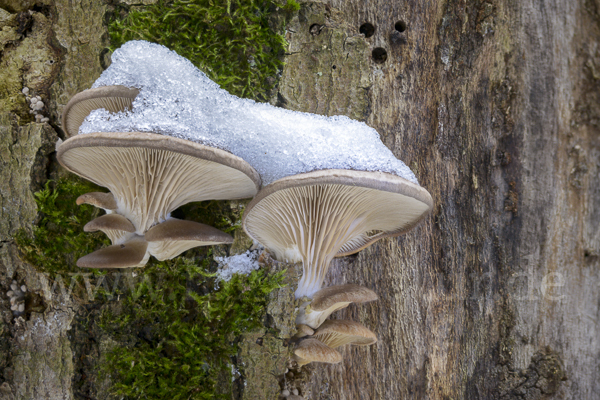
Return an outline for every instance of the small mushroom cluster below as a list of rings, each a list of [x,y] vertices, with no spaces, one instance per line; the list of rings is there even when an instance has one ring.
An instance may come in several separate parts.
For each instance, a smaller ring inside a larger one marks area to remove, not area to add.
[[[11,290],[6,293],[10,300],[11,307],[11,311],[16,314],[23,313],[25,310],[25,296],[27,289],[25,285],[19,286],[16,280],[13,280],[10,286]]]
[[[44,109],[45,105],[42,100],[42,99],[38,94],[37,96],[27,87],[22,88],[22,92],[26,99],[29,103],[30,107],[30,114],[34,115],[35,121],[39,123],[44,123],[49,122],[49,118],[44,116],[42,110]]]
[[[298,331],[294,337],[297,343],[294,352],[294,359],[299,366],[314,362],[336,364],[342,361],[341,354],[334,349],[347,344],[364,346],[377,343],[377,337],[373,332],[358,322],[345,320],[326,320],[332,313],[346,307],[351,303],[363,303],[377,300],[378,296],[370,289],[355,284],[347,284],[325,288],[317,292],[311,301],[303,304],[296,319]]]
[[[304,400],[304,397],[300,396],[299,397],[299,393],[298,389],[294,388],[291,391],[287,389],[284,389],[281,393],[280,397],[284,399],[291,400]]]

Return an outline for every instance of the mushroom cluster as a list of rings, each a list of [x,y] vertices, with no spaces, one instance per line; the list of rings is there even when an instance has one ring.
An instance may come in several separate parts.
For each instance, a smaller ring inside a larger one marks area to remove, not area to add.
[[[197,222],[179,220],[171,217],[170,213],[177,208],[190,202],[209,200],[230,200],[250,197],[256,193],[260,185],[260,178],[257,172],[242,159],[222,150],[176,138],[145,132],[102,132],[94,134],[72,136],[57,147],[57,159],[66,169],[110,190],[106,193],[95,192],[86,194],[77,199],[77,204],[90,204],[105,210],[106,214],[88,223],[83,229],[88,232],[101,231],[110,238],[113,245],[78,259],[77,266],[89,268],[120,268],[144,266],[151,255],[160,260],[171,259],[193,247],[227,243],[232,243],[233,237],[214,228]],[[78,120],[69,114],[90,109],[91,105],[102,106],[96,89],[92,104],[89,96],[75,96],[68,105],[62,121],[72,128]],[[108,105],[123,104],[113,98],[109,98]],[[70,103],[80,100],[84,103],[81,107]],[[111,95],[107,89],[104,94]]]
[[[27,87],[22,88],[22,92],[26,99],[29,103],[30,109],[29,113],[33,115],[36,122],[40,123],[44,123],[49,122],[49,118],[43,115],[43,110],[45,106],[40,95],[36,95]]]
[[[230,242],[228,235],[196,222],[173,219],[169,213],[186,203],[211,199],[237,199],[254,197],[245,209],[242,224],[246,233],[281,261],[302,263],[303,273],[294,294],[301,302],[297,322],[295,362],[299,365],[315,362],[338,363],[342,357],[335,349],[346,344],[369,345],[377,341],[376,335],[357,321],[327,320],[332,313],[349,305],[377,300],[377,294],[367,288],[352,284],[322,288],[331,261],[335,258],[357,253],[381,239],[402,235],[423,221],[434,205],[431,196],[418,182],[412,171],[383,144],[377,132],[365,124],[342,117],[327,117],[295,112],[235,97],[221,89],[186,60],[160,45],[134,40],[113,53],[112,63],[90,90],[78,94],[66,106],[62,121],[68,139],[58,147],[58,160],[66,169],[108,189],[110,193],[90,193],[78,198],[78,204],[91,204],[105,210],[106,214],[84,226],[86,231],[103,231],[114,244],[80,259],[77,264],[84,267],[126,267],[143,265],[151,255],[159,259],[171,258],[194,246]]]
[[[312,362],[338,363],[342,358],[335,348],[344,344],[368,345],[376,342],[376,337],[369,329],[355,322],[343,321],[320,328],[330,314],[353,303],[361,303],[376,300],[378,296],[369,289],[354,285],[342,285],[321,289],[323,281],[333,258],[358,252],[382,238],[400,235],[418,224],[429,212],[432,207],[432,199],[428,192],[418,185],[398,176],[380,172],[327,169],[283,178],[263,188],[249,204],[244,215],[243,226],[248,234],[273,252],[277,259],[303,263],[303,274],[296,291],[296,299],[305,299],[296,320],[299,330],[297,336],[300,340],[294,353],[299,366]],[[305,327],[318,330],[310,335]]]
[[[19,286],[16,280],[13,280],[10,286],[11,290],[6,293],[9,298],[11,306],[11,311],[16,314],[23,313],[25,310],[25,294],[27,291],[26,285]]]

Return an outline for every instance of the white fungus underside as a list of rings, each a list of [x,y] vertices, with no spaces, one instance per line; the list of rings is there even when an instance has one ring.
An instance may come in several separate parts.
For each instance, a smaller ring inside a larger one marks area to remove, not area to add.
[[[63,162],[81,176],[101,186],[108,188],[117,201],[117,213],[129,219],[136,228],[136,233],[142,235],[152,226],[166,220],[170,212],[182,205],[196,201],[228,199],[240,198],[240,193],[245,191],[249,194],[254,193],[255,187],[245,174],[237,170],[217,163],[170,151],[140,148],[102,147],[78,147],[65,152],[62,157]]]
[[[378,132],[365,124],[342,116],[327,117],[318,115],[291,111],[233,96],[221,89],[186,59],[162,46],[141,41],[130,41],[113,53],[111,65],[94,84],[94,88],[112,85],[120,85],[140,89],[140,93],[133,103],[132,112],[112,114],[103,109],[93,111],[80,128],[80,134],[96,132],[126,132],[135,131],[150,132],[182,138],[226,150],[246,160],[259,172],[265,185],[283,177],[323,169],[345,169],[389,172],[417,184],[417,179],[407,166],[395,157],[381,141]]]
[[[323,334],[316,334],[312,337],[322,342],[326,345],[334,349],[341,346],[348,344],[359,345],[365,345],[372,344],[375,340],[372,338],[366,338],[361,336],[355,335],[346,334],[338,332],[330,332]]]
[[[415,221],[429,208],[425,203],[401,194],[337,184],[326,184],[283,189],[276,192],[263,199],[249,211],[245,221],[245,226],[249,234],[276,254],[277,259],[295,262],[302,262],[304,271],[296,292],[296,298],[311,297],[320,289],[331,261],[344,245],[355,240],[366,232],[378,230],[385,231],[396,230]]]
[[[314,329],[318,328],[332,313],[336,311],[344,308],[348,306],[351,302],[340,302],[334,304],[328,308],[321,311],[317,311],[311,308],[309,304],[305,304],[301,309],[297,316],[296,320],[296,324],[303,324],[308,326]]]

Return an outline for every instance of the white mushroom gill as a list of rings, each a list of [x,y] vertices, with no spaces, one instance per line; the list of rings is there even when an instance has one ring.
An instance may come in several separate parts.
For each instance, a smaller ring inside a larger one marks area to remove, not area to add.
[[[377,342],[377,337],[373,332],[358,322],[345,320],[329,320],[324,322],[314,334],[313,338],[317,339],[326,345],[334,349],[341,346],[348,344],[365,346],[373,344]]]
[[[316,185],[286,188],[275,192],[259,201],[248,214],[245,223],[248,232],[275,253],[277,258],[295,262],[302,262],[304,273],[299,283],[296,293],[296,298],[311,297],[320,289],[331,261],[345,244],[355,242],[366,232],[374,230],[395,230],[399,226],[407,225],[416,220],[428,210],[427,204],[402,194],[361,187],[338,184],[321,184]],[[389,206],[401,203],[403,207]]]
[[[250,197],[255,194],[260,181],[256,172],[244,161],[226,152],[182,140],[149,133],[131,132],[133,133],[107,133],[78,135],[67,140],[58,148],[58,159],[66,168],[101,186],[107,187],[115,198],[116,206],[115,212],[130,220],[135,227],[137,235],[142,235],[152,226],[167,220],[171,211],[190,202],[217,199],[233,199]]]

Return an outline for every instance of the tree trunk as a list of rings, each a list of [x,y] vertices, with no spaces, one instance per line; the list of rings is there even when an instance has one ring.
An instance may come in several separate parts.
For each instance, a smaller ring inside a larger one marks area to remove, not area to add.
[[[325,284],[357,283],[376,290],[380,301],[339,311],[332,317],[360,321],[375,332],[380,340],[373,346],[341,349],[344,360],[338,366],[310,365],[299,386],[305,399],[594,399],[600,391],[600,187],[600,0],[559,0],[386,1],[334,0],[304,3],[286,31],[289,49],[273,103],[289,109],[329,115],[347,115],[375,127],[388,147],[411,168],[436,202],[431,216],[417,228],[400,238],[382,240],[355,256],[334,260]],[[49,282],[20,258],[12,239],[19,228],[32,228],[36,213],[32,195],[56,166],[51,155],[64,105],[76,93],[89,87],[106,66],[107,27],[105,22],[108,4],[100,0],[0,0],[0,215],[0,310],[0,399],[85,399],[72,385],[83,371],[89,372],[106,349],[108,339],[69,333],[70,325],[84,307],[75,300],[61,302],[21,320],[14,318],[5,294],[14,278],[42,297]],[[42,96],[50,125],[33,123],[21,91],[24,85]],[[92,390],[97,399],[110,398],[100,380]],[[268,309],[290,309],[277,303]]]
[[[335,317],[361,321],[376,332],[380,340],[376,346],[343,349],[344,363],[334,366],[315,366],[310,385],[313,399],[457,399],[461,398],[592,399],[600,392],[599,292],[600,220],[599,172],[600,162],[600,49],[600,1],[443,1],[332,1],[306,4],[289,33],[290,49],[280,88],[279,102],[291,109],[360,118],[379,131],[385,144],[414,171],[436,202],[430,218],[418,228],[400,238],[384,240],[361,252],[356,258],[336,261],[330,271],[328,284],[358,283],[374,289],[381,297],[377,303],[350,307]],[[365,39],[359,34],[362,23],[374,26],[374,35]],[[379,47],[387,52],[387,60],[377,53]]]

